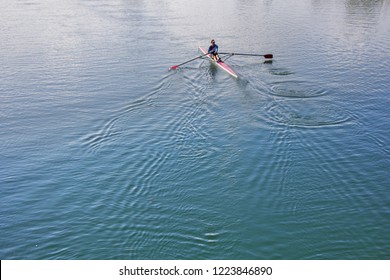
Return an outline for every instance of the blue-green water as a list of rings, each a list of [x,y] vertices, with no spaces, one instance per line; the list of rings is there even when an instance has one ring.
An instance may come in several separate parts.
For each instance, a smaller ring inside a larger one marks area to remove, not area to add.
[[[0,223],[0,259],[390,259],[390,2],[386,0],[300,1],[248,1],[230,0],[226,1],[56,0],[3,0],[0,4],[0,185],[1,202]],[[273,63],[264,63],[264,59],[235,56],[226,61],[240,77],[236,80],[205,60],[197,60],[174,71],[168,71],[169,67],[199,55],[198,46],[207,47],[211,38],[215,38],[221,51],[274,54]]]

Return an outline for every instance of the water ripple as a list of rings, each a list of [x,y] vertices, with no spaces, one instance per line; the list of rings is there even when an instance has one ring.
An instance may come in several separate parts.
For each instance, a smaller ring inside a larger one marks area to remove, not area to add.
[[[346,123],[352,119],[352,117],[349,112],[340,108],[332,102],[317,99],[315,100],[304,100],[306,101],[298,100],[285,100],[273,102],[266,108],[266,114],[260,117],[268,121],[275,123],[289,126],[306,127],[311,127],[313,128],[318,127],[338,125]]]
[[[298,81],[285,81],[281,82],[277,82],[273,84],[268,92],[271,95],[282,97],[295,98],[308,98],[322,96],[327,94],[328,90],[319,87],[314,85],[309,84],[308,82]]]
[[[286,68],[281,67],[277,68],[276,67],[272,68],[268,71],[273,75],[278,76],[284,76],[293,75],[294,73],[294,72]]]
[[[167,80],[165,76],[157,84],[148,94],[133,101],[116,112],[111,113],[110,118],[102,120],[100,120],[97,122],[93,131],[88,134],[81,137],[78,142],[84,147],[93,152],[97,151],[104,146],[113,143],[115,138],[123,134],[122,132],[116,129],[117,122],[123,120],[123,118],[132,113],[138,110],[142,111],[149,107],[153,106],[153,101],[155,97],[162,93],[169,88],[170,84]]]

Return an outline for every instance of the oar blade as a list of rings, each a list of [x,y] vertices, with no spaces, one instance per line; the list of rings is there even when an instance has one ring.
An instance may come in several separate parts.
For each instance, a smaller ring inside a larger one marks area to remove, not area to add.
[[[266,54],[265,53],[264,58],[268,59],[272,59],[273,57],[273,55],[271,54]]]
[[[171,70],[175,70],[180,66],[176,65],[174,66],[172,66],[168,69]]]

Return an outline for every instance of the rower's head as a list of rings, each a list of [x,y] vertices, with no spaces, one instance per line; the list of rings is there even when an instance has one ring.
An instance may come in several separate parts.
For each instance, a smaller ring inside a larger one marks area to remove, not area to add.
[[[211,41],[212,46],[213,45],[215,45],[215,40],[213,38]]]

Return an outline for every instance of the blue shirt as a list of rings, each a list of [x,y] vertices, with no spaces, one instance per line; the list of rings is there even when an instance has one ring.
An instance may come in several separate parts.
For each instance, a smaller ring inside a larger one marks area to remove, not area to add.
[[[210,45],[208,51],[208,53],[213,53],[214,52],[218,53],[218,45],[216,44],[213,45],[215,46]]]

